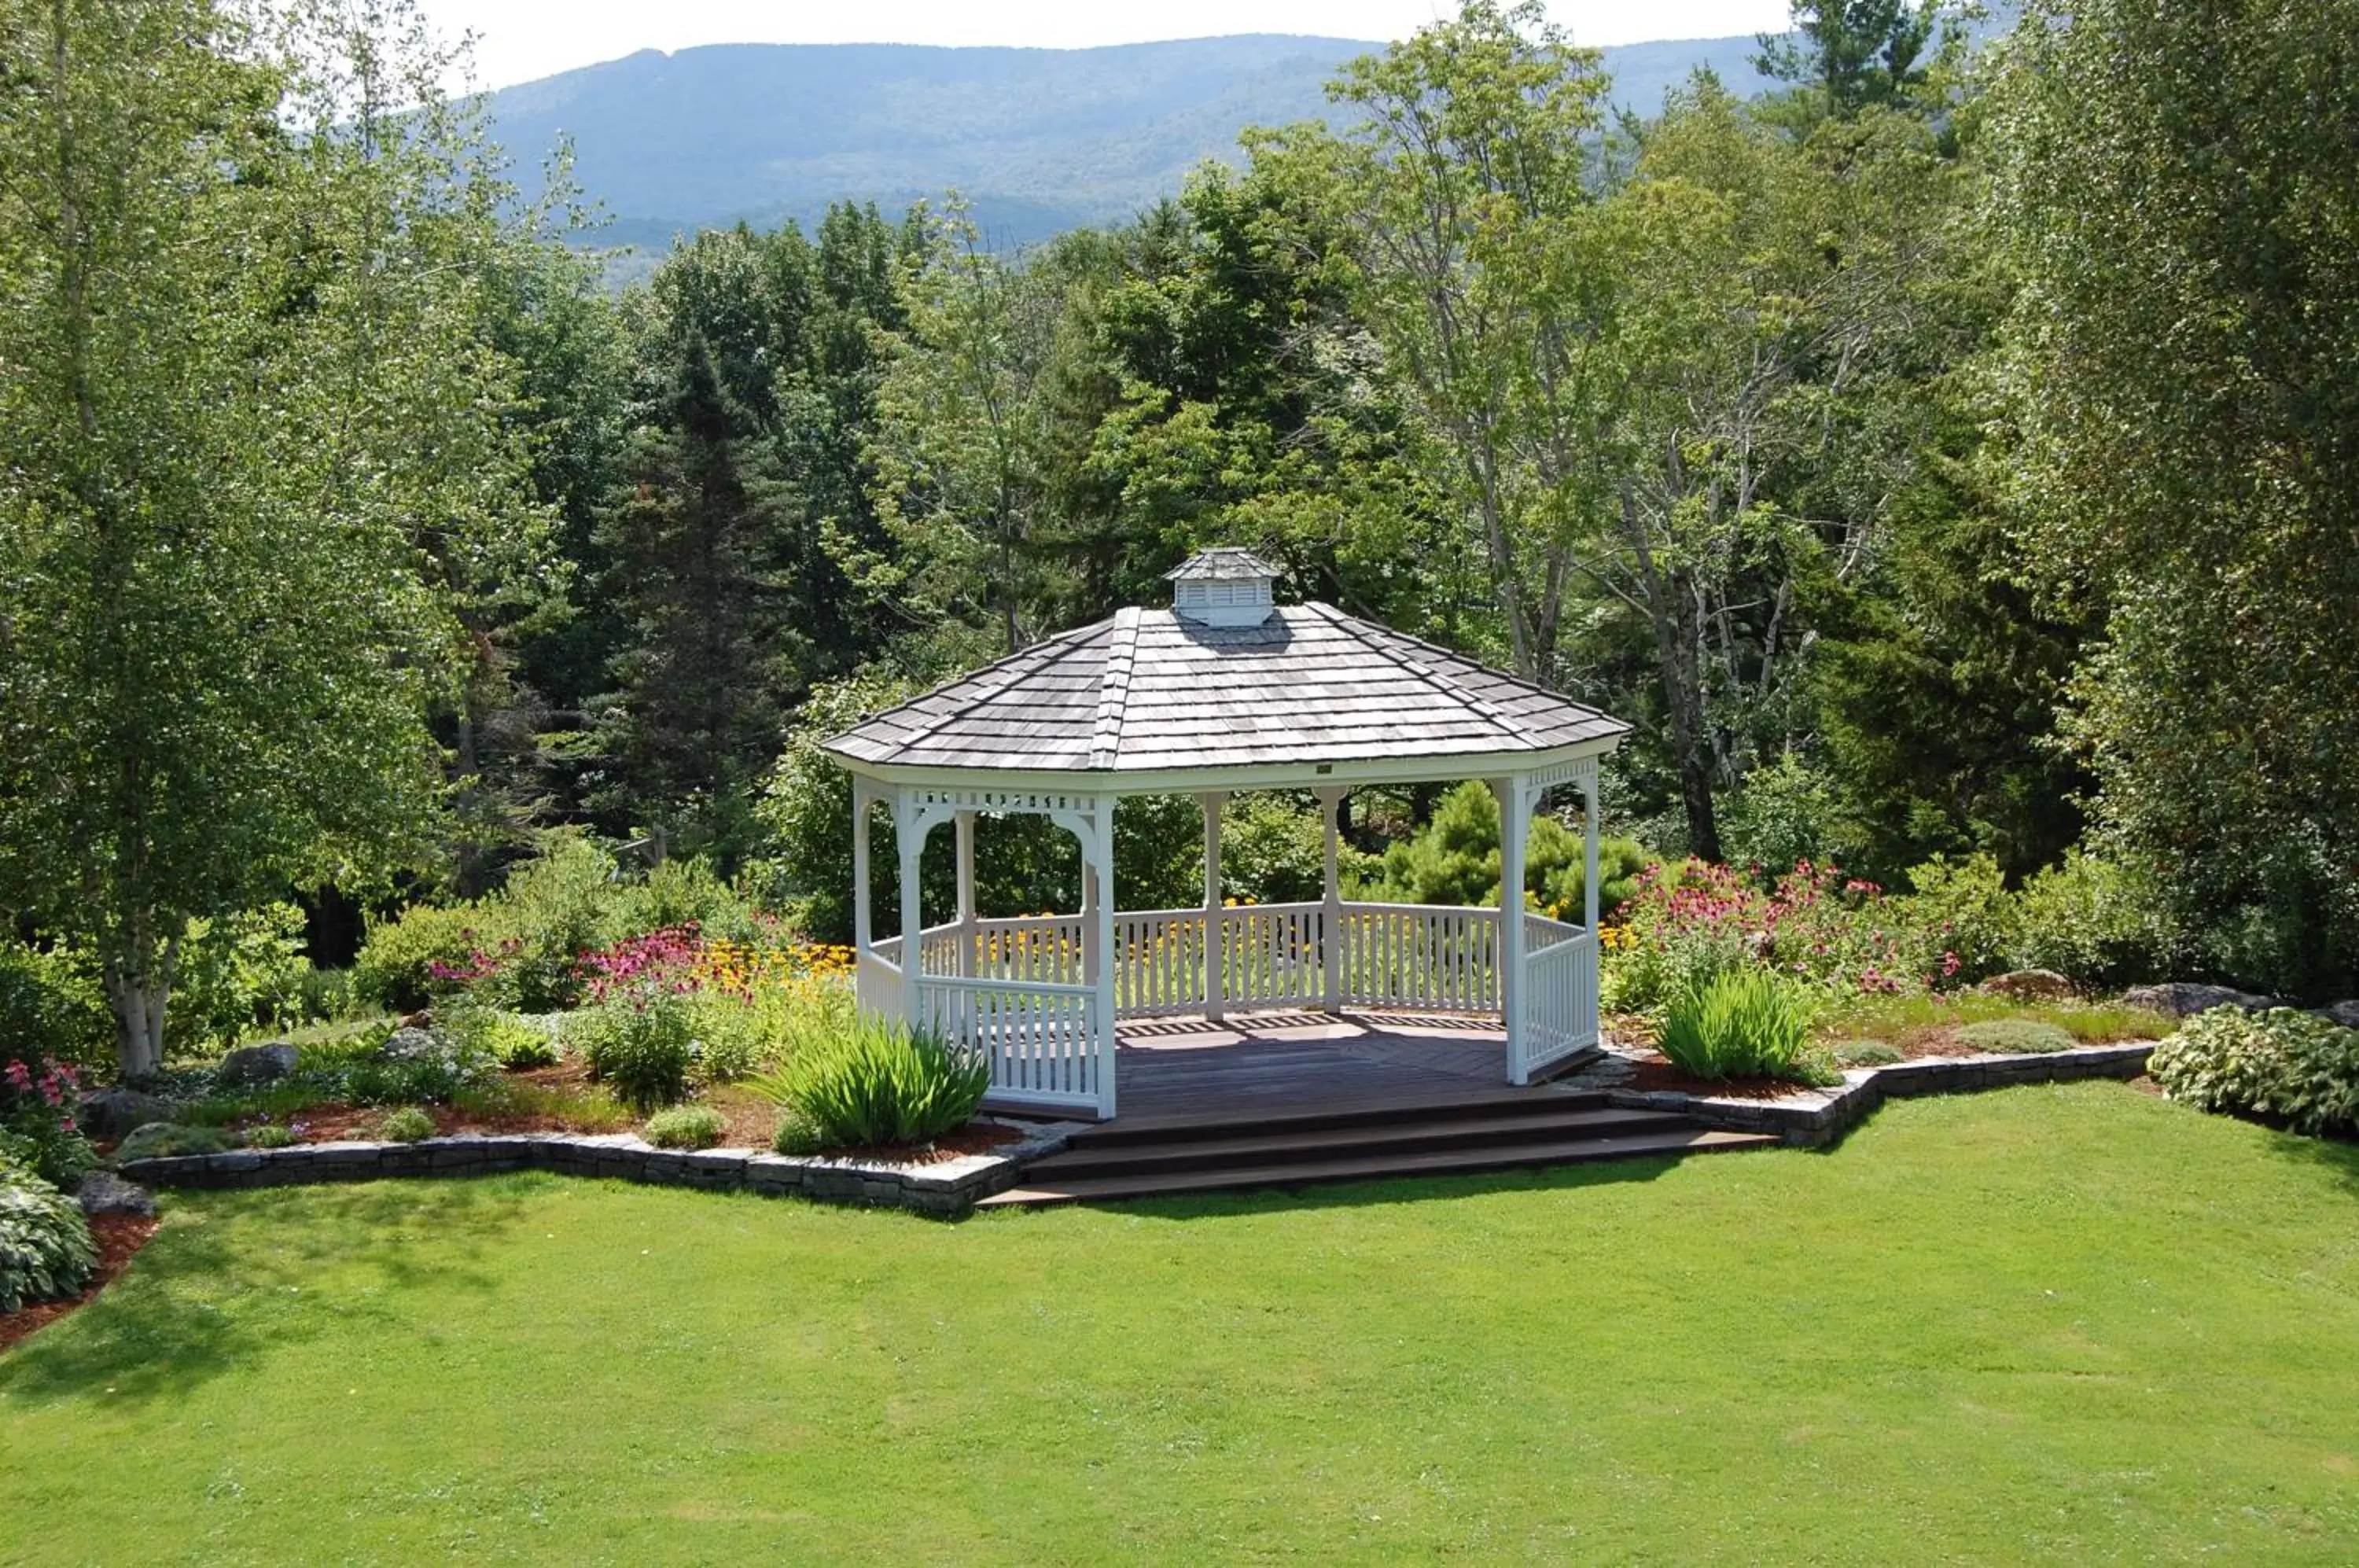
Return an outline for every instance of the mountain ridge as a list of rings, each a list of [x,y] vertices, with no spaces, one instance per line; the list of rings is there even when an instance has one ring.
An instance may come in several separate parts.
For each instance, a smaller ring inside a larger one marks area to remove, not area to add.
[[[766,226],[791,217],[808,227],[836,200],[872,201],[886,211],[957,188],[995,244],[1027,244],[1075,225],[1119,221],[1178,191],[1189,171],[1209,158],[1235,162],[1240,130],[1328,116],[1324,88],[1345,60],[1384,45],[1314,35],[1246,34],[1072,49],[878,44],[712,44],[668,52],[652,49],[488,93],[490,119],[529,191],[560,137],[571,139],[575,180],[609,219],[592,243],[662,248],[676,232],[746,221]],[[1618,105],[1648,111],[1697,65],[1716,69],[1733,90],[1748,94],[1765,84],[1748,60],[1756,42],[1750,37],[1614,46],[1603,50]]]

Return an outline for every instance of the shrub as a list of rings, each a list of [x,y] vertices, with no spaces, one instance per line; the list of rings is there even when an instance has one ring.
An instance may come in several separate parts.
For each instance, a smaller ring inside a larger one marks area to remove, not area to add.
[[[484,1076],[484,1059],[468,1056],[454,1048],[394,1060],[364,1059],[353,1062],[342,1073],[342,1093],[353,1105],[382,1105],[417,1103],[445,1104]]]
[[[278,903],[212,920],[191,921],[175,969],[170,1007],[167,1015],[167,1051],[178,1054],[217,1049],[235,1043],[256,1026],[295,1021],[304,1010],[304,978],[310,971],[304,951],[304,916],[299,906]]]
[[[0,1312],[13,1312],[30,1303],[80,1294],[97,1268],[98,1253],[78,1201],[28,1172],[0,1162]]]
[[[470,906],[445,908],[420,905],[410,907],[391,921],[372,921],[353,969],[353,988],[380,1006],[400,1011],[415,1009],[458,988],[459,982],[450,977],[462,971],[477,952],[498,943],[499,935],[485,932],[483,912]]]
[[[2020,965],[2053,969],[2084,984],[2116,986],[2154,978],[2167,969],[2184,948],[2162,893],[2152,878],[2135,866],[2072,848],[2060,864],[2028,877],[2017,897],[2019,920],[2014,959]]]
[[[114,1025],[93,963],[75,950],[34,948],[0,934],[0,1037],[9,1053],[29,1061],[46,1058],[87,1068],[109,1067],[114,1060]]]
[[[424,1110],[415,1106],[401,1106],[388,1112],[378,1124],[378,1136],[382,1140],[404,1143],[413,1143],[435,1135],[436,1127],[432,1119]]]
[[[270,1149],[289,1147],[298,1141],[295,1132],[288,1126],[273,1123],[263,1123],[246,1130],[243,1138],[247,1148],[257,1149]]]
[[[1983,1051],[2010,1054],[2045,1053],[2069,1049],[2077,1043],[2073,1034],[2055,1024],[2027,1018],[2008,1018],[1967,1024],[1952,1031],[1954,1040]]]
[[[1938,855],[1907,873],[1912,892],[1895,901],[1897,920],[1908,931],[1913,946],[1911,970],[1945,986],[1969,984],[2011,967],[2021,920],[2017,898],[2006,889],[1997,860],[1984,853],[1955,862]]]
[[[665,986],[648,985],[620,993],[574,1020],[570,1031],[592,1077],[608,1084],[620,1099],[643,1115],[683,1098],[697,1054],[693,1016],[687,998]]]
[[[555,1033],[547,1026],[494,1007],[462,1003],[437,1011],[438,1029],[457,1046],[462,1056],[479,1057],[512,1071],[556,1065],[561,1055]]]
[[[2311,1136],[2359,1133],[2359,1032],[2314,1015],[2279,1007],[2257,1016],[2223,1007],[2191,1018],[2154,1050],[2148,1070],[2169,1095],[2207,1110],[2258,1116]]]
[[[217,1128],[165,1123],[148,1123],[132,1130],[116,1148],[115,1160],[119,1164],[151,1158],[164,1158],[224,1152],[230,1146],[228,1137]]]
[[[644,1137],[658,1148],[696,1149],[711,1148],[719,1142],[726,1126],[721,1114],[707,1105],[679,1105],[658,1113],[647,1121]]]
[[[901,1023],[863,1017],[851,1029],[834,1038],[804,1041],[779,1073],[755,1082],[756,1090],[788,1108],[792,1117],[808,1124],[821,1149],[924,1144],[966,1122],[973,1116],[989,1086],[989,1064],[978,1055],[956,1050],[936,1037],[912,1033]]]
[[[73,1120],[80,1083],[71,1065],[44,1057],[36,1064],[12,1058],[0,1064],[0,1152],[57,1187],[71,1190],[98,1161],[94,1149]]]
[[[796,1157],[810,1157],[820,1153],[826,1148],[826,1141],[817,1126],[790,1106],[782,1116],[771,1146],[776,1153]]]
[[[1839,1042],[1832,1048],[1830,1053],[1837,1065],[1847,1068],[1861,1068],[1893,1064],[1905,1060],[1903,1052],[1890,1043],[1875,1040],[1856,1040]]]
[[[1364,882],[1364,891],[1371,898],[1405,903],[1480,906],[1497,904],[1502,867],[1499,811],[1492,790],[1478,781],[1468,781],[1444,795],[1424,830],[1385,852],[1378,874]],[[1533,820],[1526,845],[1526,889],[1546,911],[1577,922],[1585,911],[1585,843],[1582,833],[1551,816]],[[1603,838],[1600,846],[1600,919],[1614,914],[1636,891],[1648,858],[1641,845],[1629,839]],[[1318,897],[1317,866],[1314,862],[1310,897]]]
[[[1681,994],[1669,1006],[1657,1037],[1657,1047],[1678,1069],[1698,1078],[1770,1077],[1810,1081],[1824,1074],[1814,1071],[1806,1052],[1812,1008],[1801,988],[1764,969],[1733,969]]]

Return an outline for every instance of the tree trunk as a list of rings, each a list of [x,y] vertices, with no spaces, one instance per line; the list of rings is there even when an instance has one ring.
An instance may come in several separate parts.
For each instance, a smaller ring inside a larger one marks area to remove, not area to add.
[[[103,964],[105,987],[116,1024],[119,1069],[125,1080],[147,1079],[159,1073],[163,1065],[165,1020],[179,943],[178,935],[158,946],[145,937],[146,920],[140,920],[138,933],[124,944],[124,951],[108,956]]]
[[[1679,584],[1666,581],[1658,565],[1631,488],[1625,481],[1620,497],[1625,527],[1639,567],[1639,579],[1656,643],[1657,657],[1689,832],[1690,853],[1705,860],[1719,861],[1722,853],[1712,791],[1712,768],[1705,739],[1701,687],[1690,639],[1685,636],[1676,608]]]

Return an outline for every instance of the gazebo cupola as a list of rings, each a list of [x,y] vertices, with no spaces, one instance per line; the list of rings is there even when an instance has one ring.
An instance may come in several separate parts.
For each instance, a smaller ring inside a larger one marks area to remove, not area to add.
[[[1178,617],[1192,623],[1214,626],[1246,626],[1265,624],[1276,611],[1274,587],[1280,571],[1245,549],[1221,548],[1200,551],[1166,576],[1174,583],[1173,609]]]
[[[1628,726],[1549,690],[1321,603],[1277,604],[1277,568],[1245,549],[1201,550],[1171,572],[1171,608],[1134,608],[1052,637],[868,720],[827,744],[853,777],[854,940],[860,1001],[986,1054],[998,1104],[1114,1115],[1116,1018],[1270,1009],[1385,1009],[1496,1015],[1507,1040],[1504,1076],[1521,1084],[1597,1040],[1597,765]],[[1486,780],[1502,804],[1502,905],[1479,909],[1346,901],[1338,884],[1338,815],[1352,789],[1469,779]],[[1300,789],[1321,802],[1326,844],[1323,897],[1316,903],[1227,909],[1221,895],[1220,813],[1234,790]],[[1076,914],[982,918],[974,906],[973,844],[979,821],[1012,813],[1041,814],[1074,833],[1082,846],[1082,909]],[[1191,795],[1202,809],[1205,841],[1203,900],[1191,909],[1120,911],[1114,885],[1114,809],[1125,795]],[[1579,927],[1525,910],[1521,895],[1527,827],[1544,792],[1561,785],[1580,791],[1586,822],[1589,905]],[[874,936],[867,824],[878,802],[892,807],[898,857],[901,936]],[[956,832],[957,909],[929,924],[918,866],[929,833],[947,823]]]

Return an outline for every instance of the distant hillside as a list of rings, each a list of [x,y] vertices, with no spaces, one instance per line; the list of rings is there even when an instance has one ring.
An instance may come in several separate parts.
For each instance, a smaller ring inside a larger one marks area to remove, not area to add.
[[[768,225],[791,215],[808,225],[835,199],[873,200],[889,212],[953,187],[965,192],[994,243],[1020,244],[1079,224],[1119,220],[1179,190],[1188,171],[1207,157],[1234,159],[1239,130],[1325,115],[1324,84],[1344,60],[1383,46],[1340,38],[1253,35],[1072,50],[900,46],[712,46],[667,54],[652,50],[498,92],[492,106],[498,135],[528,179],[562,133],[573,138],[578,180],[614,220],[600,240],[661,250],[676,231],[747,220]],[[1605,50],[1617,103],[1649,111],[1697,64],[1710,64],[1734,90],[1749,94],[1763,83],[1746,60],[1756,43],[1747,38],[1635,45]]]

